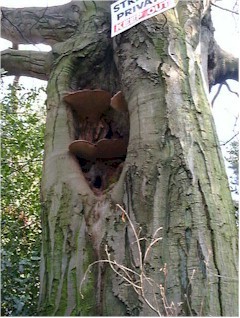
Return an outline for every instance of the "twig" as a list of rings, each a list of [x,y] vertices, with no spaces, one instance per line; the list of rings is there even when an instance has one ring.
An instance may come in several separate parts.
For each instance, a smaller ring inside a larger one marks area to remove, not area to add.
[[[107,263],[115,274],[123,279],[127,286],[130,285],[136,293],[143,301],[147,305],[157,314],[161,316],[159,305],[160,304],[157,299],[157,294],[154,288],[160,289],[160,293],[164,307],[167,313],[173,314],[175,308],[172,304],[169,306],[164,292],[165,288],[160,285],[158,285],[156,281],[145,274],[144,262],[145,261],[153,246],[155,244],[163,238],[156,237],[158,233],[163,227],[159,227],[154,233],[150,243],[149,243],[145,253],[143,262],[141,247],[139,242],[143,240],[149,241],[145,238],[140,238],[140,230],[138,234],[127,212],[117,203],[117,207],[121,210],[122,214],[122,218],[125,223],[125,216],[128,221],[133,232],[135,239],[133,243],[137,243],[137,248],[139,259],[139,272],[136,271],[116,262],[116,260],[111,260],[111,255],[108,250],[108,246],[105,244],[105,251],[108,259],[99,260],[92,262],[88,267],[84,275],[80,285],[79,291],[82,298],[84,298],[82,291],[82,287],[83,283],[86,279],[87,275],[91,270],[91,267],[96,264],[103,263]],[[150,285],[153,295],[153,299],[154,305],[148,299],[145,294],[146,284]],[[167,273],[166,268],[166,263],[165,265],[164,270],[165,278]]]
[[[218,88],[216,93],[213,99],[212,100],[212,108],[214,104],[214,103],[220,92],[223,85],[223,83],[221,83]]]
[[[214,4],[216,3],[211,2],[211,6],[212,5],[220,9],[234,14],[239,15],[239,13],[229,9],[221,7],[221,6]]]
[[[239,132],[238,132],[228,140],[225,142],[219,145],[224,146],[230,142],[237,136],[239,135]]]
[[[117,275],[121,277],[129,283],[136,288],[137,288],[141,289],[142,287],[138,285],[137,285],[131,280],[125,277],[114,268],[113,265],[115,265],[119,268],[122,269],[123,267],[123,270],[126,274],[126,271],[129,271],[137,275],[137,276],[141,276],[138,273],[124,266],[119,264],[115,261],[111,261],[110,258],[110,254],[107,249],[107,246],[105,246],[105,251],[107,255],[109,264],[112,269]]]
[[[145,253],[144,260],[144,264],[146,261],[146,259],[149,252],[153,245],[159,241],[162,240],[162,236],[161,238],[158,238],[151,242],[147,248]]]
[[[193,268],[192,274],[188,283],[186,292],[185,296],[188,308],[191,316],[193,316],[192,310],[189,302],[188,295],[188,291],[191,284],[196,270],[194,269]]]
[[[163,229],[163,227],[161,227],[157,228],[157,229],[154,233],[152,238],[154,239],[156,235],[159,231]]]
[[[219,86],[215,95],[212,100],[212,108],[213,106],[215,101],[219,94],[221,90],[223,85],[225,85],[229,91],[230,92],[234,94],[238,97],[239,97],[239,96],[238,92],[232,90],[229,85],[225,80],[224,82],[222,82]]]
[[[97,264],[102,263],[108,263],[117,275],[122,277],[132,285],[130,286],[134,285],[135,288],[142,288],[138,286],[118,272],[117,272],[115,268],[111,266],[115,265],[119,268],[123,270],[124,272],[127,271],[131,272],[139,276],[139,274],[131,269],[119,264],[115,261],[111,261],[108,257],[108,259],[104,259],[95,261],[90,264],[85,272],[79,288],[80,294],[83,300],[84,298],[84,297],[81,291],[82,290],[82,286],[88,274],[91,270],[91,266],[92,267]],[[108,256],[111,254],[107,253]]]
[[[142,273],[143,266],[142,259],[142,253],[139,241],[139,238],[137,234],[133,224],[130,218],[125,210],[118,204],[116,206],[122,211],[127,218],[135,236],[138,249],[139,255],[140,269]]]
[[[229,85],[225,80],[223,83],[227,88],[230,92],[236,95],[237,95],[238,98],[239,96],[238,92],[232,90]]]
[[[235,115],[235,119],[234,128],[238,125],[239,116],[239,112],[236,117]]]

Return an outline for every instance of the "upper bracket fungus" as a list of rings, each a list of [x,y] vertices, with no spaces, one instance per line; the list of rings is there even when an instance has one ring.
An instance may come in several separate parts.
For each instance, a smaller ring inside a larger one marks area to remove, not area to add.
[[[76,133],[79,139],[72,142],[69,146],[69,151],[74,154],[78,159],[84,175],[94,193],[98,195],[108,188],[111,182],[116,182],[120,174],[119,172],[122,168],[126,156],[129,136],[129,120],[126,101],[121,91],[117,92],[112,98],[109,92],[99,89],[91,90],[85,89],[70,93],[63,98],[71,107],[77,116],[76,120],[79,132]],[[102,181],[100,183],[100,175]],[[91,178],[88,177],[91,173]]]
[[[94,90],[85,89],[77,91],[70,93],[64,97],[64,101],[71,105],[72,108],[76,111],[78,115],[80,120],[87,118],[92,121],[99,119],[103,112],[104,112],[110,107],[111,95],[109,92],[102,90],[98,89]]]

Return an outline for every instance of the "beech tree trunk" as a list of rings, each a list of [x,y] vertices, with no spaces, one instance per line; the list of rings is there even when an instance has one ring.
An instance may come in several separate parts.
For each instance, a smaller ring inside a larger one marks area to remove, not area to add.
[[[45,149],[42,183],[42,251],[39,314],[51,316],[89,315],[120,316],[152,316],[157,314],[175,316],[236,316],[238,312],[238,265],[237,232],[232,201],[208,97],[208,87],[225,78],[237,78],[237,61],[218,47],[214,41],[209,7],[203,6],[201,1],[180,1],[176,7],[141,23],[110,39],[110,2],[74,1],[66,5],[50,8],[11,9],[3,8],[2,36],[18,43],[46,43],[52,45],[52,51],[48,53],[21,52],[9,49],[2,54],[3,67],[11,74],[23,74],[48,80]],[[121,124],[124,137],[129,138],[127,152],[115,166],[106,162],[99,182],[96,160],[90,181],[82,159],[69,151],[69,144],[80,137],[83,129],[76,113],[65,98],[71,91],[100,89],[109,92],[111,96],[121,90],[129,108],[124,116],[118,113],[117,118],[125,118]],[[220,71],[216,60],[221,58],[224,62],[223,77],[219,76]],[[127,284],[124,278],[126,274],[117,264],[124,265],[132,284]],[[106,175],[114,170],[115,179],[110,182]],[[92,262],[96,262],[87,273],[85,281],[85,274]],[[139,241],[134,234],[133,226],[139,236]],[[158,240],[148,249],[149,245],[154,239]],[[12,25],[19,26],[11,32]],[[103,180],[109,181],[103,188]],[[127,212],[126,216],[118,204]]]

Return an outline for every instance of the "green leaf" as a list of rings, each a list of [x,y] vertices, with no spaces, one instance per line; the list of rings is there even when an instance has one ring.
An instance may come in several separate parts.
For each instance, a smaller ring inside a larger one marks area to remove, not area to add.
[[[13,86],[9,86],[8,90],[1,100],[1,130],[2,142],[1,146],[2,162],[2,182],[1,186],[2,192],[2,233],[1,231],[2,245],[1,253],[2,263],[1,271],[2,277],[2,315],[20,315],[29,316],[36,315],[36,309],[38,300],[39,288],[40,235],[41,231],[40,215],[41,211],[40,199],[40,182],[42,165],[45,121],[45,112],[44,101],[39,99],[44,90],[27,90],[22,87],[16,90]]]

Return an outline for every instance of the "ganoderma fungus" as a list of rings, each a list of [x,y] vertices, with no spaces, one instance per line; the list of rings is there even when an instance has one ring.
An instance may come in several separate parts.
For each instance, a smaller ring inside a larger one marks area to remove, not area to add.
[[[111,94],[106,91],[98,89],[92,90],[86,89],[81,90],[70,93],[63,98],[78,114],[80,120],[87,118],[92,121],[98,120],[102,114],[110,107],[111,98]]]
[[[127,109],[127,103],[122,92],[123,91],[120,91],[116,93],[111,99],[111,103],[110,103],[112,108],[117,109],[115,110],[120,111],[124,112],[127,111],[128,107]]]
[[[97,149],[97,158],[106,159],[117,158],[121,157],[126,156],[128,142],[124,139],[102,139],[98,141],[96,145]]]
[[[96,158],[96,145],[93,144],[85,140],[74,140],[69,146],[69,151],[74,154],[79,156],[84,159],[91,160],[95,160]]]
[[[126,155],[127,149],[127,141],[124,139],[101,139],[95,144],[93,144],[87,141],[83,140],[76,140],[72,142],[69,146],[69,151],[74,154],[79,156],[81,158],[89,160],[102,159],[109,159],[123,157]]]

